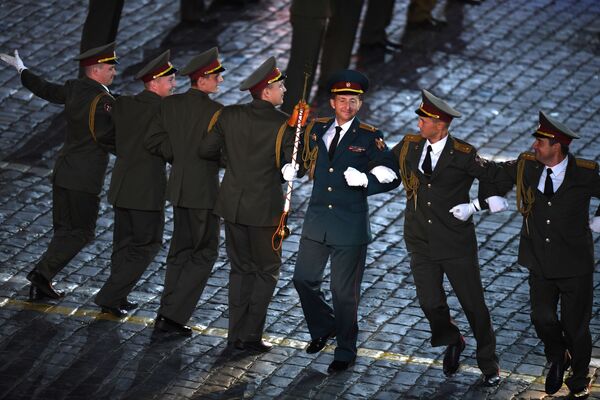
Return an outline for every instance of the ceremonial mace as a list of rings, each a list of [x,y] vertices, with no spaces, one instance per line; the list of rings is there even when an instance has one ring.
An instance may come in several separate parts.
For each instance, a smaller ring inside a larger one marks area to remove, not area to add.
[[[308,116],[308,112],[309,108],[305,101],[308,81],[310,74],[305,71],[304,74],[304,85],[302,98],[295,107],[289,122],[293,121],[294,114],[297,114],[294,124],[289,126],[295,126],[296,130],[291,162],[291,166],[294,171],[296,171],[298,166],[297,158],[300,139],[302,132],[303,124],[306,120]],[[280,218],[279,225],[272,237],[272,248],[276,251],[280,250],[283,240],[287,238],[290,234],[290,230],[287,224],[288,217],[290,212],[292,192],[293,190],[293,180],[287,182],[287,189],[285,197],[284,209]]]

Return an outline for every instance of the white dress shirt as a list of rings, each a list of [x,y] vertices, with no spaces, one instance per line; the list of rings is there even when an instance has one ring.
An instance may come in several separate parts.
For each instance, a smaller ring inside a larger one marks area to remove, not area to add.
[[[340,132],[340,136],[338,141],[338,145],[340,143],[343,137],[348,130],[354,119],[353,117],[351,120],[343,124],[344,125],[338,125],[337,118],[334,122],[325,133],[322,138],[328,150],[330,146],[334,136],[336,132],[335,127],[337,126],[341,126],[342,130]]]
[[[540,180],[537,187],[539,191],[544,192],[546,176],[547,176],[547,170],[549,167],[552,171],[552,174],[550,176],[552,181],[554,194],[555,194],[562,183],[563,183],[568,162],[568,157],[564,157],[566,158],[558,164],[552,167],[544,166],[544,170],[540,176]]]
[[[448,134],[442,139],[433,144],[426,140],[421,156],[419,163],[419,170],[424,173],[422,165],[427,153],[427,148],[430,144],[432,146],[432,150],[430,154],[432,170],[433,171],[438,161],[442,151],[446,144],[448,138]]]

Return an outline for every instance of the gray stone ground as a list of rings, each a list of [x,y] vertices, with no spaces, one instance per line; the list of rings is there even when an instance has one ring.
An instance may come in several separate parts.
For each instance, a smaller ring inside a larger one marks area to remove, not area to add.
[[[529,320],[527,272],[515,262],[520,222],[512,192],[510,212],[476,216],[482,278],[496,333],[503,380],[498,388],[481,388],[474,355],[474,339],[455,296],[449,297],[454,317],[468,339],[460,372],[448,379],[441,372],[442,348],[430,348],[428,326],[418,304],[402,237],[405,199],[403,188],[370,198],[374,243],[370,246],[360,309],[360,353],[354,369],[335,376],[326,375],[332,348],[314,357],[302,351],[309,337],[291,279],[302,220],[311,185],[303,180],[294,195],[295,212],[290,222],[294,234],[285,242],[281,277],[268,314],[266,336],[278,345],[266,355],[222,354],[226,343],[228,262],[223,245],[213,274],[191,321],[196,333],[187,339],[153,337],[152,321],[159,302],[172,224],[170,207],[164,247],[131,296],[142,306],[122,322],[99,314],[91,299],[108,276],[113,212],[103,199],[96,239],[57,276],[56,286],[69,294],[57,303],[29,303],[25,277],[51,238],[51,202],[50,169],[62,138],[60,108],[34,97],[22,87],[15,71],[2,65],[0,79],[0,397],[8,399],[336,399],[542,399],[545,368],[543,349]],[[417,127],[414,110],[419,104],[419,88],[427,88],[455,105],[465,116],[453,124],[453,133],[477,146],[483,156],[506,160],[529,148],[539,108],[564,121],[583,137],[571,146],[577,156],[598,161],[600,125],[600,3],[593,0],[487,0],[478,7],[448,0],[439,2],[435,12],[450,24],[443,33],[404,34],[406,2],[398,2],[389,37],[404,44],[404,50],[378,61],[354,58],[372,79],[372,90],[361,113],[362,119],[383,129],[391,146]],[[249,99],[236,89],[240,81],[266,57],[274,54],[285,69],[290,47],[289,1],[262,0],[240,11],[224,10],[217,28],[178,27],[178,1],[127,0],[118,36],[121,75],[116,79],[116,92],[135,93],[142,87],[132,77],[143,58],[172,47],[176,65],[182,66],[192,55],[218,43],[227,71],[221,93],[215,98],[227,105]],[[18,48],[27,66],[57,82],[75,76],[81,28],[86,12],[86,2],[71,0],[4,0],[0,6],[0,52]],[[593,398],[600,398],[600,301],[596,297],[591,327],[595,347],[590,372],[594,377]],[[320,102],[319,115],[328,115],[326,103]],[[188,82],[181,78],[178,90],[184,90]],[[567,395],[565,386],[556,397]]]

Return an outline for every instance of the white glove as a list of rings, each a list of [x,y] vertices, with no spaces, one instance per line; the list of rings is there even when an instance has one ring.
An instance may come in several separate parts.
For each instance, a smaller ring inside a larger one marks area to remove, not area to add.
[[[594,216],[590,221],[590,228],[593,232],[598,233],[600,233],[600,216]]]
[[[348,167],[344,173],[346,181],[349,186],[361,186],[366,188],[368,185],[368,178],[366,174],[359,171],[352,167]]]
[[[281,169],[281,170],[284,180],[288,182],[293,181],[297,179],[297,172],[299,169],[299,163],[298,165],[297,163],[295,168],[293,168],[291,163],[286,163]]]
[[[474,202],[469,203],[465,203],[457,205],[450,209],[449,212],[453,214],[454,217],[462,221],[465,221],[477,211]]]
[[[503,197],[499,196],[492,196],[485,199],[485,200],[489,207],[489,211],[492,213],[498,213],[496,212],[506,211],[508,208],[508,204],[507,200]]]
[[[384,184],[386,183],[390,183],[396,179],[397,179],[397,176],[395,172],[391,169],[387,167],[383,166],[376,166],[369,172],[374,175],[380,183]]]
[[[18,54],[18,50],[15,50],[14,55],[14,57],[4,53],[0,53],[0,59],[7,64],[12,66],[13,67],[17,70],[19,74],[26,68]]]

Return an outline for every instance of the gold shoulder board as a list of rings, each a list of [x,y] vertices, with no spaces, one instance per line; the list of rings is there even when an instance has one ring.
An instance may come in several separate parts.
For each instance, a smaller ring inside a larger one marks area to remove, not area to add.
[[[454,140],[453,142],[453,146],[455,150],[465,153],[469,154],[473,149],[473,148],[471,145],[464,143],[459,142],[458,140]]]
[[[360,122],[362,123],[359,124],[359,128],[370,131],[371,132],[376,132],[377,130],[378,129],[373,126],[365,123]]]
[[[597,168],[598,164],[595,161],[583,159],[576,159],[576,165],[587,169],[593,169]]]
[[[329,122],[332,118],[330,117],[323,117],[319,118],[316,118],[313,120],[314,122],[325,123]]]
[[[530,152],[523,152],[519,157],[519,159],[523,159],[531,161],[536,161],[536,159],[534,153]]]
[[[422,139],[423,138],[419,135],[411,134],[407,134],[406,136],[405,134],[404,140],[410,142],[420,142]]]

